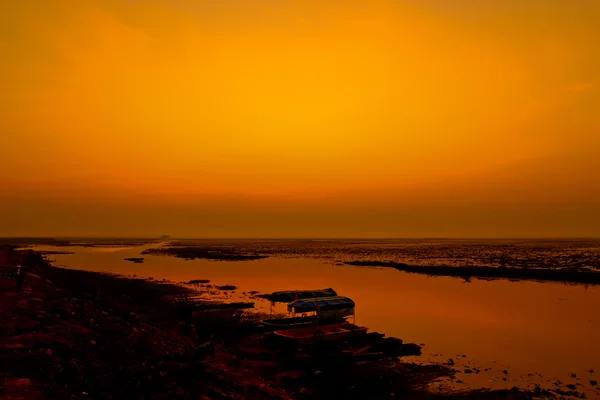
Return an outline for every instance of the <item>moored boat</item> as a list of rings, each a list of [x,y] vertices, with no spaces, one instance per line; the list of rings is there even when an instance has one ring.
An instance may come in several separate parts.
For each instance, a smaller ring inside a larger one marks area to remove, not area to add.
[[[271,330],[286,329],[291,329],[303,327],[316,326],[319,321],[317,315],[300,317],[284,318],[277,318],[262,320],[261,323],[267,328]]]
[[[340,315],[341,314],[350,315],[354,314],[355,302],[350,298],[343,296],[333,296],[331,297],[325,297],[300,299],[293,302],[288,305],[288,311],[294,314],[302,313],[315,312],[319,315],[327,315],[328,313]]]
[[[295,343],[299,345],[308,345],[323,342],[328,342],[344,340],[353,337],[366,335],[368,328],[348,323],[343,323],[341,324],[337,324],[313,327],[292,329],[288,330],[279,330],[274,332],[274,335],[281,338]]]
[[[344,322],[346,317],[354,315],[355,302],[350,299],[342,296],[331,296],[333,297],[313,298],[296,300],[288,305],[288,312],[291,317],[285,318],[268,319],[261,321],[264,328],[268,330],[285,329],[290,329],[320,325],[337,324]]]
[[[268,300],[274,302],[290,303],[300,299],[313,298],[317,298],[332,297],[337,296],[336,291],[331,288],[325,288],[327,289],[305,290],[290,290],[274,292],[269,295]]]
[[[337,317],[320,318],[316,315],[311,315],[312,316],[267,319],[260,321],[260,323],[265,331],[272,331],[277,330],[292,329],[322,325],[337,324],[344,322],[346,322],[346,318],[341,316]]]

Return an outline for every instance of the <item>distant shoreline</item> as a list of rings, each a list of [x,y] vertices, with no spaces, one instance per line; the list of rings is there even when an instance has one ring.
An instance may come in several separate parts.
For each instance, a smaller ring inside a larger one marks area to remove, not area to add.
[[[227,240],[258,241],[268,240],[277,241],[293,240],[306,241],[363,241],[367,242],[376,241],[489,241],[539,241],[543,242],[548,241],[600,241],[600,237],[573,236],[561,237],[349,237],[235,237],[204,237],[182,236],[174,236],[167,238],[162,238],[159,236],[147,236],[127,235],[123,236],[85,235],[76,236],[64,235],[57,235],[55,236],[0,236],[0,244],[22,243],[31,241],[46,242],[52,241],[89,240],[107,241],[114,240],[160,241],[183,240],[187,241],[200,240],[214,240],[218,241]]]
[[[393,268],[403,272],[421,274],[432,276],[437,276],[461,278],[468,280],[471,278],[484,279],[493,279],[524,280],[542,282],[553,282],[579,284],[591,284],[595,285],[600,284],[600,272],[592,271],[585,271],[570,269],[558,269],[510,267],[463,266],[424,266],[403,264],[403,263],[379,261],[360,261],[356,260],[343,263],[352,266]]]

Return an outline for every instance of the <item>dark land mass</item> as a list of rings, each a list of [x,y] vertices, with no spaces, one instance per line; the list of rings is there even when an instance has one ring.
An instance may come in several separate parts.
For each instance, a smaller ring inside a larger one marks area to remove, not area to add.
[[[68,255],[75,254],[74,252],[66,251],[61,251],[48,250],[44,251],[38,251],[38,253],[45,256],[46,255]]]
[[[134,238],[47,238],[43,237],[39,238],[32,237],[26,238],[0,238],[0,246],[9,246],[14,248],[18,247],[39,246],[74,247],[104,247],[108,246],[123,247],[133,247],[156,243],[160,243],[161,239],[141,238],[140,239]]]
[[[231,285],[223,285],[219,286],[215,286],[216,289],[224,291],[232,291],[237,289],[237,286]]]
[[[600,284],[600,270],[596,269],[597,263],[594,253],[581,255],[582,250],[577,246],[575,253],[568,255],[556,255],[545,261],[533,261],[523,257],[490,256],[489,254],[464,258],[465,262],[474,262],[478,264],[465,266],[457,265],[415,265],[395,261],[367,260],[361,259],[343,262],[348,265],[361,266],[391,267],[406,272],[424,274],[432,276],[445,276],[462,278],[468,280],[472,278],[485,279],[531,280],[542,282],[557,282],[577,284]],[[190,241],[172,242],[168,247],[147,250],[141,254],[167,255],[191,260],[197,258],[228,261],[245,261],[266,258],[270,256],[301,256],[311,253],[293,252],[285,247],[281,253],[249,244],[242,245],[233,243],[213,244],[207,244]],[[449,249],[445,247],[434,246],[429,248],[438,257],[445,254],[449,251],[464,251],[464,249]],[[474,246],[467,246],[468,250],[476,253],[481,250],[473,249]],[[415,253],[421,260],[425,260],[426,256],[420,253]],[[497,265],[482,265],[481,262],[489,262]],[[521,266],[507,266],[513,263]],[[542,255],[544,250],[537,249]],[[451,254],[454,259],[458,254]],[[403,249],[397,252],[409,251]],[[384,249],[387,256],[388,249]],[[425,250],[419,249],[421,253]]]
[[[355,240],[199,240],[178,241],[183,245],[193,246],[206,245],[235,248],[235,252],[266,255],[276,257],[296,257],[326,259],[334,262],[359,261],[391,261],[410,265],[431,266],[472,266],[542,268],[550,269],[559,268],[591,270],[600,270],[600,240],[554,240],[544,239],[521,240],[513,239],[491,240],[444,239],[436,240],[413,239],[399,240],[368,240],[359,239]]]
[[[135,263],[142,263],[144,262],[144,258],[140,257],[132,257],[130,258],[124,258],[124,260],[129,261]]]
[[[172,256],[189,260],[198,259],[202,259],[226,261],[248,261],[268,258],[268,256],[237,251],[234,247],[211,246],[207,245],[193,246],[182,244],[176,242],[166,247],[155,248],[146,250],[141,253],[143,255],[159,255]]]
[[[387,267],[411,273],[425,274],[431,276],[442,276],[462,278],[468,280],[472,278],[485,279],[500,279],[546,281],[580,284],[600,284],[600,272],[577,269],[539,269],[508,267],[492,267],[478,266],[468,267],[428,266],[410,265],[396,262],[376,261],[358,261],[353,261],[345,262],[345,264],[354,266],[375,267]]]
[[[17,237],[13,238],[9,237],[0,238],[0,246],[21,247],[36,245],[47,245],[51,246],[60,245],[65,245],[70,242],[65,239],[60,239],[40,237],[41,238],[33,237]]]
[[[0,257],[4,265],[19,263],[25,267],[26,275],[22,290],[15,290],[14,281],[0,282],[0,373],[3,377],[0,389],[2,398],[41,399],[188,399],[279,399],[340,398],[375,399],[398,397],[408,399],[531,399],[535,394],[516,389],[495,391],[482,390],[441,393],[428,392],[427,385],[438,378],[451,376],[454,372],[449,366],[435,365],[423,366],[400,362],[398,356],[420,353],[419,345],[402,344],[398,339],[378,339],[375,344],[380,355],[390,352],[394,357],[356,362],[343,357],[320,357],[321,349],[306,351],[302,357],[269,345],[266,335],[253,330],[253,325],[246,319],[223,322],[195,320],[193,325],[165,299],[181,296],[194,296],[197,292],[184,286],[141,279],[131,279],[116,275],[52,267],[41,255],[31,251],[19,252],[7,248]],[[542,391],[536,395],[551,395]]]
[[[336,264],[345,263],[349,265],[391,267],[408,272],[421,273],[437,276],[452,276],[464,278],[531,280],[585,284],[596,284],[600,282],[600,241],[596,240],[447,240],[431,241],[424,240],[386,241],[307,240],[182,240],[171,242],[168,248],[150,250],[149,254],[155,253],[192,259],[197,258],[244,261],[267,257],[303,257],[327,260]]]
[[[186,283],[186,284],[193,285],[201,284],[210,283],[210,280],[206,279],[193,279],[195,280],[191,280],[187,282]]]

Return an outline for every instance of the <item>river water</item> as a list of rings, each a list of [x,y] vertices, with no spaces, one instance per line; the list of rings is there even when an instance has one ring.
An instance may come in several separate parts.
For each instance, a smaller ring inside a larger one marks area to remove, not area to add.
[[[435,277],[407,273],[388,268],[353,267],[334,262],[332,257],[292,256],[275,256],[260,260],[235,262],[203,260],[187,261],[176,257],[144,255],[145,263],[137,264],[123,260],[129,257],[140,257],[140,252],[156,244],[132,247],[60,247],[38,246],[34,249],[69,251],[75,254],[49,256],[55,264],[77,269],[101,271],[171,280],[176,282],[207,278],[215,285],[233,284],[239,289],[226,295],[233,300],[243,298],[248,302],[247,291],[269,293],[277,290],[334,288],[339,294],[352,298],[356,303],[356,323],[405,341],[424,345],[422,357],[407,357],[412,362],[450,362],[459,372],[454,379],[437,382],[438,387],[503,388],[517,387],[532,388],[536,383],[546,388],[557,388],[556,383],[573,384],[589,398],[600,397],[600,392],[593,383],[600,375],[600,287],[551,283],[472,280],[468,282],[457,278]],[[259,311],[269,311],[269,302],[253,299]]]

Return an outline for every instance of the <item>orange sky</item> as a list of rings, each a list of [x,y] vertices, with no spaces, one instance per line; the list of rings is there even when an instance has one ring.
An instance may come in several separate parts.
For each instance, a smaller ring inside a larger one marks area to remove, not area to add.
[[[0,3],[0,135],[0,235],[171,235],[204,237],[359,236],[469,236],[600,236],[600,53],[597,49],[600,32],[600,3],[594,0],[452,0],[226,0],[214,1],[192,0],[19,0]]]

